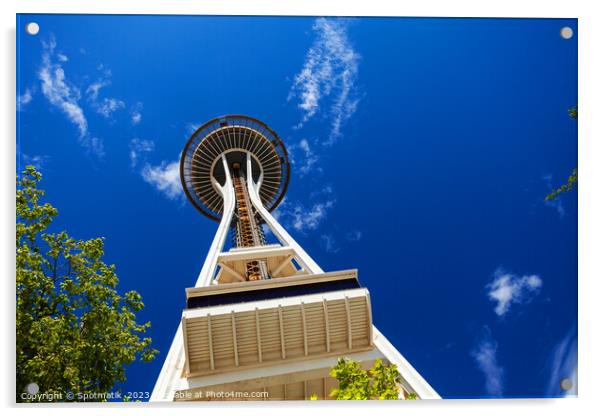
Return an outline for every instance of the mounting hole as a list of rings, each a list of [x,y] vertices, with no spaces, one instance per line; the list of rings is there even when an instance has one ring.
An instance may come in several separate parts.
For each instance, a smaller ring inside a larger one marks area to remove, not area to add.
[[[40,29],[39,25],[35,22],[31,22],[27,24],[25,29],[28,34],[33,36],[38,34]]]
[[[565,26],[567,27],[563,27],[560,31],[560,34],[563,39],[571,39],[573,36],[573,31],[571,27]]]
[[[573,386],[573,385],[572,381],[568,378],[566,378],[561,380],[560,386],[562,390],[566,391],[570,390]]]
[[[37,394],[39,391],[39,386],[37,383],[33,382],[31,383],[30,383],[26,386],[25,390],[28,394],[33,395]]]

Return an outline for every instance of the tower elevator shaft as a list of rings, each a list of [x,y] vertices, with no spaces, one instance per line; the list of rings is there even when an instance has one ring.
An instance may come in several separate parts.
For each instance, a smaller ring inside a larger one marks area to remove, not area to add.
[[[235,241],[237,247],[253,247],[265,245],[265,238],[254,209],[249,198],[246,181],[241,172],[240,163],[233,163],[233,181],[235,193],[236,203]],[[246,279],[252,281],[265,279],[269,278],[267,266],[264,260],[254,260],[246,263]]]

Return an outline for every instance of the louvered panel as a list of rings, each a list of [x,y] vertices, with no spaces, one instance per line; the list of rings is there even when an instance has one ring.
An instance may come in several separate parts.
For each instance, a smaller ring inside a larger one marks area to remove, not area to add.
[[[336,300],[327,302],[328,316],[329,327],[330,345],[331,351],[342,351],[348,349],[348,319],[347,312],[344,300]]]
[[[241,320],[237,315],[235,320],[236,324],[236,328],[238,336],[238,345],[240,346],[246,343],[252,342],[256,341],[255,320],[255,316],[251,319],[246,318]]]
[[[286,355],[291,358],[294,357],[304,355],[304,337],[302,317],[301,312],[301,308],[298,304],[283,310],[283,318],[284,336],[286,348]]]
[[[212,339],[213,351],[215,364],[215,368],[218,369],[227,368],[235,366],[234,348],[231,319],[231,316],[229,315],[213,316],[211,317]]]
[[[237,347],[239,359],[239,363],[241,366],[254,364],[258,361],[259,352],[258,351],[258,344],[256,326],[255,312],[243,312],[235,316],[236,328]]]
[[[209,345],[208,340],[208,331],[207,320],[204,316],[200,318],[192,319],[186,321],[187,343],[187,349],[190,351],[189,356],[190,371],[206,371],[211,370]]]
[[[371,323],[367,312],[368,308],[367,297],[358,297],[349,299],[349,306],[351,314],[351,323],[353,346],[366,346],[370,344],[370,329]]]
[[[319,354],[327,352],[326,343],[326,327],[324,313],[322,304],[316,305],[307,305],[305,309],[307,328],[307,338],[309,355]]]
[[[276,307],[271,309],[263,310],[259,312],[260,329],[261,339],[261,347],[263,360],[268,361],[277,360],[281,358],[280,324],[279,325],[278,314]]]
[[[215,307],[204,309],[208,315],[184,318],[186,356],[189,373],[195,376],[245,367],[270,364],[290,360],[309,358],[316,356],[340,354],[370,348],[371,325],[368,300],[365,295],[346,298],[340,295],[334,299],[328,299],[326,296],[336,296],[330,293],[323,298],[311,297],[312,301],[301,304],[303,297],[299,297],[296,303],[283,299],[284,306],[275,306],[275,302],[265,301],[257,302],[257,309],[242,305],[240,310]],[[270,307],[260,308],[262,304]]]

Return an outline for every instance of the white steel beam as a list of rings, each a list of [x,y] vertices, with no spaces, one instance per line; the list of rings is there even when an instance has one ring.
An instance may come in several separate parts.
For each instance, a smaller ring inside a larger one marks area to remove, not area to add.
[[[430,385],[386,338],[375,326],[372,326],[375,346],[383,355],[390,362],[396,365],[399,372],[402,377],[402,384],[409,392],[415,392],[420,399],[442,399]]]
[[[235,206],[235,195],[232,181],[225,154],[223,154],[222,160],[226,181],[222,187],[213,177],[212,180],[216,189],[220,192],[223,199],[223,209],[222,218],[206,259],[204,263],[196,283],[194,287],[208,286],[211,284],[217,267],[217,259],[223,248],[233,215]]]
[[[239,250],[220,253],[217,259],[218,262],[228,263],[228,262],[244,260],[255,260],[259,258],[265,258],[286,256],[295,252],[289,247],[260,246],[253,247],[248,250]]]
[[[212,177],[213,184],[224,200],[222,217],[216,234],[210,247],[210,249],[197,280],[195,287],[207,286],[211,285],[217,266],[217,259],[223,248],[234,211],[235,203],[235,195],[231,177],[225,155],[222,155],[222,161],[226,178],[226,183],[222,186]],[[182,325],[180,322],[159,376],[153,390],[150,400],[153,401],[173,400],[173,393],[180,388],[181,383],[186,382],[182,377],[182,373],[185,369],[185,355],[184,350]]]
[[[324,273],[320,267],[305,251],[290,235],[269,212],[263,205],[258,193],[258,185],[254,183],[252,172],[252,161],[250,153],[247,153],[247,185],[250,198],[253,205],[274,234],[283,245],[291,247],[294,251],[299,262],[309,273],[313,274]]]

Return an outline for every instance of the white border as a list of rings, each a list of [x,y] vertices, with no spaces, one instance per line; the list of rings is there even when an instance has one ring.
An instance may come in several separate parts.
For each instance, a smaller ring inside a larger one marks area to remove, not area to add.
[[[306,0],[302,1],[266,0],[209,1],[107,0],[100,2],[65,0],[6,0],[1,2],[2,38],[0,121],[5,130],[0,152],[3,156],[1,190],[3,198],[2,211],[2,235],[0,251],[4,268],[4,327],[8,334],[1,346],[4,371],[0,386],[5,407],[13,402],[14,382],[11,370],[14,366],[14,263],[15,93],[15,13],[112,13],[167,14],[347,15],[528,17],[579,17],[579,174],[579,379],[579,399],[555,400],[497,400],[481,401],[403,402],[403,409],[392,403],[379,405],[377,411],[395,414],[405,411],[421,414],[439,413],[469,415],[495,415],[527,411],[549,415],[588,414],[601,406],[596,400],[600,386],[600,355],[602,334],[596,322],[602,314],[598,297],[602,290],[602,273],[600,247],[602,200],[600,196],[602,133],[600,100],[602,96],[602,66],[600,43],[602,36],[602,20],[596,1],[586,0],[507,0],[503,1],[451,0],[392,1],[380,0],[361,1],[347,0]],[[306,415],[309,407],[335,410],[342,406],[346,411],[356,408],[363,412],[378,406],[374,403],[336,403],[288,403],[286,415]],[[138,411],[148,406],[132,404],[124,408],[95,405],[85,413],[96,414],[130,414],[133,406]],[[211,403],[197,411],[216,411],[239,415],[248,404],[224,404]],[[79,406],[42,407],[37,411],[52,414],[81,413]],[[264,415],[282,415],[281,404],[263,403],[261,407],[251,406]],[[155,414],[166,412],[174,404],[148,409]]]

